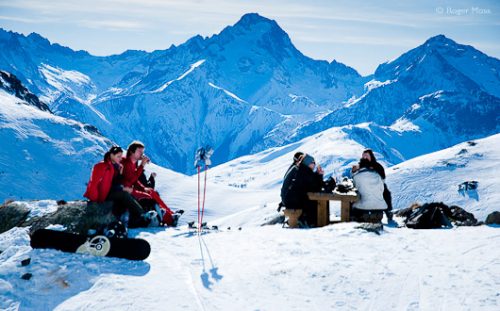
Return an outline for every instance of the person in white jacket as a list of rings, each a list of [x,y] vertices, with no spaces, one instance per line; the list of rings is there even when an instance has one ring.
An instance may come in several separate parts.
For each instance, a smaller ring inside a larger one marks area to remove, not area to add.
[[[385,213],[389,222],[392,222],[393,217],[392,208],[392,195],[387,186],[385,182],[386,174],[385,176],[385,171],[381,164],[377,160],[372,150],[367,148],[362,154],[359,164],[355,165],[352,170],[353,173],[360,169],[365,168],[373,170],[378,173],[382,180],[384,186],[383,197],[387,206]]]
[[[366,166],[356,170],[353,174],[353,179],[355,187],[358,189],[360,199],[353,204],[351,212],[351,220],[362,222],[372,222],[376,223],[381,221],[383,217],[383,211],[387,210],[388,207],[384,198],[384,182],[380,175],[376,170],[368,168]]]

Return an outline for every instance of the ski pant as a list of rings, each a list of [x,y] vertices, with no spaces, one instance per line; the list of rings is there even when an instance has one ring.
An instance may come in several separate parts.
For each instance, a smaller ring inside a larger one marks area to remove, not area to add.
[[[384,188],[383,197],[387,205],[388,206],[387,211],[392,211],[392,197],[391,193],[388,188],[386,184],[384,182]]]
[[[388,217],[388,219],[390,214],[391,218],[392,220],[392,207],[393,209],[392,202],[392,197],[391,193],[388,188],[386,184],[384,182],[384,188],[383,197],[388,207],[386,211],[385,212]]]
[[[317,223],[317,202],[315,201],[310,200],[306,200],[300,205],[299,206],[303,208],[298,208],[295,210],[301,210],[302,212],[300,215],[299,219],[300,221],[305,223],[310,227],[316,227]]]
[[[134,198],[131,194],[125,191],[114,191],[109,193],[107,199],[114,202],[113,207],[113,214],[118,217],[119,217],[128,211],[129,217],[128,227],[132,228],[137,227],[147,227],[148,223],[144,217],[144,211],[141,206]]]
[[[353,208],[351,208],[350,215],[350,219],[351,221],[360,222],[375,223],[379,223],[382,221],[383,215],[383,210],[372,210],[372,211]]]
[[[148,200],[144,203],[149,207],[151,206],[151,200],[158,204],[165,213],[164,213],[162,221],[169,226],[172,225],[174,220],[172,215],[174,214],[172,210],[167,206],[156,191],[145,192],[143,191],[133,190],[132,196],[141,202],[144,200]],[[152,206],[154,210],[154,205],[152,205]]]

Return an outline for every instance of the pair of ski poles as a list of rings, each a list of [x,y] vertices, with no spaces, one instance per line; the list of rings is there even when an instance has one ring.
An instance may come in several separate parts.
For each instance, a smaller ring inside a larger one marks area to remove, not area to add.
[[[203,193],[203,197],[201,200],[201,165],[197,165],[198,179],[198,232],[201,232],[202,225],[203,221],[205,202],[206,197],[207,179],[207,173],[209,166],[205,163],[204,170],[204,182]],[[200,205],[201,207],[201,214],[200,211]]]

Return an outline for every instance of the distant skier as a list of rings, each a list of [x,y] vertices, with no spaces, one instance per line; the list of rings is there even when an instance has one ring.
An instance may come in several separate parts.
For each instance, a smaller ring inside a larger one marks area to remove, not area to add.
[[[289,223],[290,227],[296,227],[295,219],[299,217],[299,221],[309,226],[315,226],[317,220],[316,209],[316,202],[309,200],[307,192],[320,192],[323,186],[323,169],[318,165],[316,169],[315,159],[311,156],[307,154],[301,154],[297,153],[298,158],[296,162],[294,156],[294,162],[288,170],[285,176],[281,191],[282,204],[286,209],[285,213],[289,215]]]
[[[132,188],[122,186],[122,177],[123,167],[121,163],[123,152],[122,148],[114,145],[109,151],[105,153],[103,161],[96,164],[93,168],[84,197],[88,198],[90,201],[100,203],[106,201],[113,201],[113,213],[120,220],[125,223],[130,227],[147,227],[151,220],[149,214],[146,214],[139,203],[131,196]]]
[[[377,161],[375,155],[371,149],[367,149],[363,152],[359,163],[352,168],[353,175],[363,169],[368,170],[372,170],[377,173],[380,177],[382,181],[383,185],[382,196],[386,205],[385,212],[388,220],[390,223],[393,219],[392,206],[392,198],[391,193],[385,183],[385,177],[386,179],[385,171],[381,164]]]
[[[160,197],[159,193],[153,189],[144,185],[139,181],[139,177],[143,174],[145,165],[150,164],[150,159],[144,155],[145,145],[138,141],[134,141],[128,146],[126,158],[123,161],[123,178],[122,183],[124,187],[133,189],[131,193],[133,197],[146,206],[154,206],[159,205],[161,214],[161,221],[169,226],[177,226],[179,217],[180,217],[184,211],[180,210],[174,213],[165,203]]]

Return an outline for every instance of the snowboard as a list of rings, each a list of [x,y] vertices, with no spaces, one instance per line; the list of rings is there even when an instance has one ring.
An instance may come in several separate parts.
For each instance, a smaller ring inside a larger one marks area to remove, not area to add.
[[[35,231],[31,237],[31,248],[45,248],[54,249],[66,252],[89,254],[97,256],[117,257],[132,260],[144,260],[149,256],[151,249],[149,244],[146,240],[134,238],[110,238],[103,235],[97,235],[88,237],[83,235],[45,229],[40,229]]]

